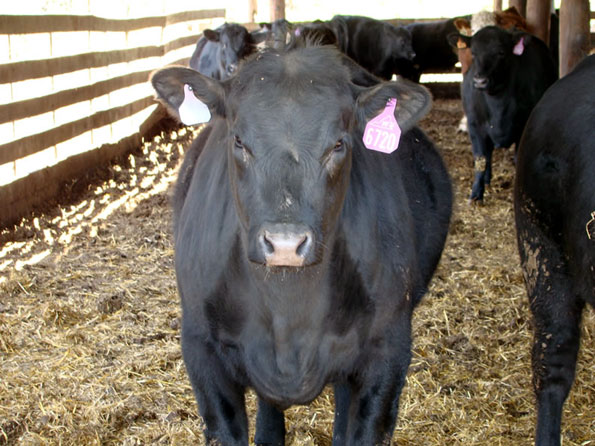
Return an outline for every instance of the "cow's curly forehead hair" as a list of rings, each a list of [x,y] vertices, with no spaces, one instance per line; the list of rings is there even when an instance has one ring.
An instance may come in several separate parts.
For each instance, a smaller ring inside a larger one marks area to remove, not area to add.
[[[350,77],[349,71],[342,61],[342,54],[332,46],[312,46],[303,48],[291,49],[267,49],[251,57],[244,63],[242,68],[233,81],[233,86],[241,90],[249,86],[263,82],[267,85],[273,83],[277,85],[284,85],[289,83],[295,86],[301,85],[306,86],[314,83],[332,86],[339,84],[342,80],[349,83]]]

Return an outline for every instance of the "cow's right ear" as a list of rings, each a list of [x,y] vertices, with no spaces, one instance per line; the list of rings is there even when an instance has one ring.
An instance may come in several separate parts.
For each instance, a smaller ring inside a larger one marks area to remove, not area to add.
[[[214,42],[218,42],[220,39],[220,35],[218,31],[213,30],[209,29],[205,29],[203,32],[203,36],[208,40]]]
[[[225,90],[222,83],[191,69],[183,67],[168,67],[154,72],[151,76],[150,80],[157,94],[157,98],[167,107],[171,114],[178,118],[187,126],[209,121],[212,114],[224,117],[224,109]]]

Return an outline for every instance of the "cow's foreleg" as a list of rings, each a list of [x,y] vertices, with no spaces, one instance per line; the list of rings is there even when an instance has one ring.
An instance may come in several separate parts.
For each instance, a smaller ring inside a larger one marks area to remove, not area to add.
[[[188,374],[194,390],[200,413],[206,426],[205,435],[207,445],[244,446],[248,445],[248,426],[245,408],[244,388],[234,381],[226,370],[214,349],[199,336],[195,334],[183,324],[182,335],[182,352]]]
[[[471,202],[482,202],[485,190],[485,186],[490,184],[491,178],[491,170],[492,160],[493,144],[489,137],[478,133],[477,131],[472,131],[470,127],[470,133],[474,163],[474,182],[472,188],[470,199]]]
[[[407,322],[407,330],[400,330],[399,335],[386,342],[394,342],[390,358],[373,363],[361,382],[358,378],[335,387],[336,408],[333,446],[356,446],[389,445],[395,426],[398,410],[400,394],[405,383],[406,375],[410,360],[410,340],[409,323]]]
[[[270,405],[265,401],[259,398],[258,403],[258,408],[256,424],[255,441],[255,445],[280,446],[284,446],[285,431],[284,416],[283,412]]]

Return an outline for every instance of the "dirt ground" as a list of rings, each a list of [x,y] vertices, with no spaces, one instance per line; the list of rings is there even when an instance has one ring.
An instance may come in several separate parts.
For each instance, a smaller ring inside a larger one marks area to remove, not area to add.
[[[95,181],[72,183],[65,191],[71,201],[0,234],[0,444],[37,445],[188,445],[202,442],[201,424],[179,349],[180,313],[173,269],[169,197],[181,154],[195,133],[182,129],[146,142],[136,154],[98,173]],[[432,111],[420,124],[439,147],[449,167],[457,196],[448,241],[430,290],[414,314],[413,360],[402,397],[394,443],[400,445],[532,445],[534,413],[530,368],[530,317],[516,249],[512,206],[513,152],[504,150],[495,152],[493,183],[481,208],[467,205],[471,181],[472,159],[467,135],[455,133],[462,112],[459,99],[436,100]],[[595,314],[590,308],[585,311],[577,379],[564,409],[563,446],[595,445]],[[310,405],[287,410],[287,445],[331,445],[333,393],[326,391]],[[248,399],[253,430],[255,401],[252,393]]]

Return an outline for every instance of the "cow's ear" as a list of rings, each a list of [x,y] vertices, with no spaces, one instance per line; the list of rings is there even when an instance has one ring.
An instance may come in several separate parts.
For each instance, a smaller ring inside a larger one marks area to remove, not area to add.
[[[523,33],[514,33],[512,37],[513,45],[513,54],[519,56],[520,56],[524,53],[526,44],[528,39],[527,35]]]
[[[205,29],[203,32],[203,36],[208,40],[214,42],[218,42],[220,39],[220,35],[218,31],[213,30],[209,29]]]
[[[265,29],[258,29],[260,30],[253,31],[249,33],[250,43],[253,45],[258,45],[266,41],[269,35],[269,31]]]
[[[472,30],[470,21],[464,18],[456,18],[453,23],[456,28],[459,32],[461,34],[462,34],[466,36],[471,36],[472,34]]]
[[[225,116],[224,108],[225,92],[224,83],[203,75],[195,70],[183,67],[168,67],[154,72],[151,76],[150,80],[157,94],[157,98],[167,107],[171,114],[178,118],[187,126],[209,121],[212,115]]]
[[[450,46],[456,49],[461,49],[470,48],[471,44],[471,38],[465,35],[457,33],[450,33],[447,37]]]
[[[432,100],[431,95],[426,88],[416,83],[403,79],[396,82],[384,82],[376,86],[362,90],[357,99],[356,106],[356,115],[358,120],[358,124],[363,129],[369,121],[382,113],[385,109],[390,99],[396,98],[396,106],[394,112],[395,118],[402,132],[404,133],[413,127],[430,109]]]

